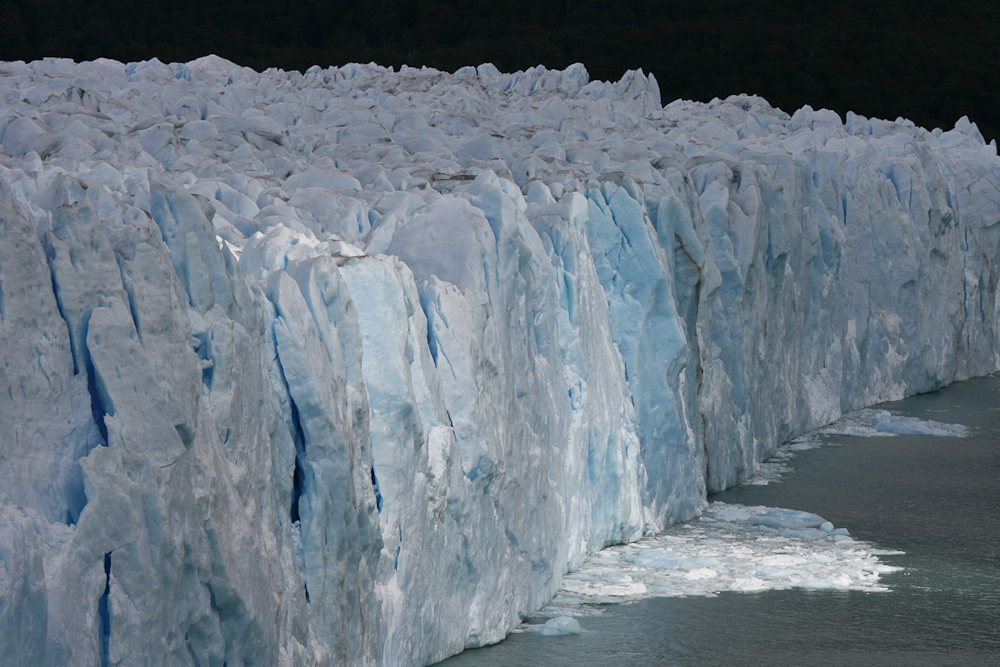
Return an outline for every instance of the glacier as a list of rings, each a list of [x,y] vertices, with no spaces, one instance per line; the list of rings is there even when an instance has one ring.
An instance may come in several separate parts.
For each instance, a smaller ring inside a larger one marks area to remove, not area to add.
[[[714,516],[705,495],[748,480],[782,443],[855,410],[1000,369],[1000,159],[965,117],[948,131],[804,107],[790,116],[755,95],[662,105],[655,77],[633,70],[617,82],[590,81],[584,66],[503,73],[488,64],[455,72],[367,65],[256,72],[211,55],[186,63],[64,60],[0,64],[0,665],[423,665],[501,638],[554,596],[567,575],[605,546],[631,543],[695,516]]]

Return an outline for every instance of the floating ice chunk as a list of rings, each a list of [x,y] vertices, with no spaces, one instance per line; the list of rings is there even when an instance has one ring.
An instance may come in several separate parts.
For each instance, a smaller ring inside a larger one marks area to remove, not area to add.
[[[555,636],[577,634],[581,633],[582,629],[579,623],[575,618],[567,616],[561,616],[549,619],[537,633],[544,636]]]
[[[946,437],[965,437],[968,433],[968,428],[960,424],[951,424],[911,417],[897,416],[885,410],[865,409],[847,414],[839,421],[796,438],[780,446],[772,458],[759,464],[754,475],[742,484],[747,485],[767,485],[778,480],[791,471],[786,462],[798,452],[819,448],[824,445],[814,438],[818,435],[845,435],[861,437],[890,437],[898,435],[922,435]]]
[[[757,577],[740,577],[733,580],[728,590],[736,592],[752,592],[766,590],[769,588],[768,583],[762,579]]]
[[[785,537],[794,537],[794,538],[810,540],[821,539],[827,538],[830,535],[820,529],[811,528],[797,530],[791,529],[783,531],[781,535]]]
[[[788,445],[788,450],[793,452],[802,451],[806,451],[822,447],[819,443],[808,441],[797,441]]]
[[[699,580],[712,579],[718,577],[718,572],[710,568],[698,568],[691,570],[684,575],[685,579],[692,580]]]
[[[864,409],[849,414],[839,421],[816,432],[827,435],[843,435],[865,437],[881,437],[899,435],[921,435],[947,437],[965,437],[969,431],[964,425],[943,423],[935,421],[894,415],[885,410]]]
[[[780,508],[773,508],[757,506],[753,507],[715,503],[722,506],[716,508],[712,515],[717,521],[726,521],[734,523],[747,523],[753,525],[775,528],[807,528],[821,525],[825,520],[817,514]]]
[[[877,591],[889,590],[879,582],[881,575],[900,569],[878,561],[877,555],[902,553],[875,550],[870,544],[853,540],[845,529],[837,528],[817,515],[788,509],[712,503],[699,521],[670,527],[660,535],[643,539],[637,543],[607,548],[586,560],[578,570],[566,576],[562,587],[545,611],[553,614],[572,608],[576,614],[582,605],[688,595],[712,595],[725,591],[755,591],[798,587]]]

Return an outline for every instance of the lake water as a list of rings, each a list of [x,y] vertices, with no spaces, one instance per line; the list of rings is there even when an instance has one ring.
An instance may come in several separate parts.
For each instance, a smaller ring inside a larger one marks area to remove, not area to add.
[[[709,501],[788,508],[816,513],[880,548],[904,551],[905,555],[879,556],[881,561],[904,569],[881,576],[889,592],[790,589],[749,593],[724,592],[715,597],[660,598],[600,607],[602,614],[580,618],[583,634],[552,637],[516,632],[497,645],[468,651],[438,664],[442,667],[482,667],[636,665],[898,665],[903,666],[1000,665],[1000,376],[959,382],[940,391],[878,406],[898,415],[969,426],[968,437],[903,436],[889,437],[821,436],[824,447],[796,453],[787,465],[792,471],[767,486],[744,486],[711,496]]]

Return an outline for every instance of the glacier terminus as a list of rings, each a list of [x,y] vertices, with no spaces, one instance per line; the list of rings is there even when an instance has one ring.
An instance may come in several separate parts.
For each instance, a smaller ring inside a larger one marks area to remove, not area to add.
[[[188,63],[46,60],[0,66],[0,666],[426,665],[468,648],[498,641],[551,598],[585,557],[697,516],[739,512],[707,505],[706,494],[747,481],[782,443],[855,410],[1000,369],[1000,159],[967,118],[948,131],[804,107],[790,116],[755,95],[662,105],[655,77],[631,70],[618,82],[591,81],[584,66],[502,73],[490,64],[447,71],[362,65],[260,73],[211,55]]]

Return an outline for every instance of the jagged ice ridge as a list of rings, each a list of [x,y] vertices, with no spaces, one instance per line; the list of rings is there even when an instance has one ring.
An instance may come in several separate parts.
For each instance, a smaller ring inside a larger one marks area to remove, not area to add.
[[[428,664],[467,647],[496,641],[548,600],[586,555],[695,516],[706,507],[706,493],[742,482],[783,442],[853,410],[994,371],[999,366],[997,285],[1000,200],[997,152],[965,118],[948,132],[804,107],[790,117],[754,96],[662,105],[654,77],[630,71],[617,83],[591,82],[583,66],[502,74],[489,64],[456,72],[363,65],[258,73],[212,56],[185,64],[45,61],[0,66],[0,665],[233,665]]]

